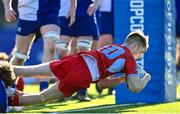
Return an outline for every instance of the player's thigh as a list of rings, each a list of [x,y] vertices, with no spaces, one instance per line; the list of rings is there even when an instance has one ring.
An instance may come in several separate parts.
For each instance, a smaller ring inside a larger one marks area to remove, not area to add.
[[[26,54],[27,54],[27,53],[30,49],[34,40],[35,36],[35,34],[30,34],[26,36],[22,36],[17,34],[16,37],[16,50],[21,53]]]
[[[46,24],[48,25],[44,25],[40,27],[40,31],[42,36],[44,40],[44,48],[45,52],[53,52],[55,47],[55,41],[59,39],[60,29],[58,25],[52,24]]]
[[[57,82],[53,85],[47,89],[46,89],[39,94],[44,97],[45,100],[55,100],[59,99],[64,98],[64,97],[63,93],[59,90],[59,84],[60,82],[59,81]]]
[[[43,36],[48,32],[55,32],[60,33],[60,27],[58,25],[52,24],[46,24],[48,25],[44,25],[40,27],[40,31],[42,36]]]

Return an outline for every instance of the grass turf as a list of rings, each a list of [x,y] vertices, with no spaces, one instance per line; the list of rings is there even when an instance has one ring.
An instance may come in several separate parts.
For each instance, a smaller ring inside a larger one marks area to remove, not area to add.
[[[180,113],[180,85],[178,86],[177,91],[177,98],[178,98],[176,102],[167,103],[155,104],[140,104],[120,105],[114,105],[115,103],[115,99],[113,95],[107,95],[107,90],[103,91],[104,92],[100,95],[98,95],[94,88],[95,88],[93,84],[88,90],[89,90],[90,98],[91,96],[92,100],[91,102],[80,102],[77,100],[73,100],[65,99],[65,101],[57,101],[40,105],[36,105],[30,106],[25,107],[23,111],[21,112],[30,113],[41,113],[45,112],[49,113],[56,112],[62,112],[81,113],[128,113],[159,113]],[[39,90],[38,86],[36,85],[26,85],[25,88],[25,92],[34,92],[38,92]]]

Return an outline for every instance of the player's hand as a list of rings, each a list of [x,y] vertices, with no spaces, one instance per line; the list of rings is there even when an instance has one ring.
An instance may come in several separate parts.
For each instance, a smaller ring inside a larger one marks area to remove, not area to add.
[[[68,26],[72,26],[75,22],[76,18],[75,20],[76,9],[74,8],[70,8],[69,12],[68,10],[68,16],[67,14],[66,18],[70,18],[70,22]]]
[[[93,3],[89,5],[87,12],[88,15],[91,16],[95,13],[98,7],[99,6],[97,6]]]
[[[16,20],[16,12],[11,8],[7,9],[5,11],[5,20],[8,22],[12,22]]]

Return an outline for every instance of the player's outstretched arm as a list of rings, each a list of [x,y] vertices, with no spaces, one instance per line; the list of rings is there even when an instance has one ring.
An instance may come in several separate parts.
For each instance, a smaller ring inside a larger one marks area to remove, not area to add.
[[[125,78],[125,75],[124,74],[118,77],[108,77],[99,81],[98,84],[98,88],[101,89],[110,88],[114,87],[123,82],[124,82]]]
[[[38,75],[52,76],[53,74],[50,69],[49,63],[50,64],[48,61],[47,63],[39,64],[40,65],[25,66],[19,66],[13,65],[14,71],[16,75],[21,75],[26,77]]]

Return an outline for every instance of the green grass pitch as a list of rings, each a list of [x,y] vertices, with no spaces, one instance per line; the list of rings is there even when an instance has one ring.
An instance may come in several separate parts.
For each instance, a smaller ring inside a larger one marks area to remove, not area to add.
[[[115,97],[112,95],[107,95],[107,90],[103,91],[103,92],[100,96],[96,91],[94,86],[93,83],[88,91],[89,94],[92,99],[92,101],[88,102],[79,102],[78,100],[66,99],[62,102],[63,101],[57,101],[49,103],[39,105],[27,106],[23,109],[22,113],[62,113],[66,112],[71,113],[124,113],[122,114],[127,113],[125,114],[132,113],[138,113],[136,114],[143,113],[158,113],[156,114],[163,113],[180,113],[180,83],[177,89],[177,98],[178,98],[176,102],[167,103],[155,104],[139,104],[119,105],[114,105],[115,103]],[[26,85],[25,88],[25,92],[35,92],[39,92],[39,86],[37,85]]]

